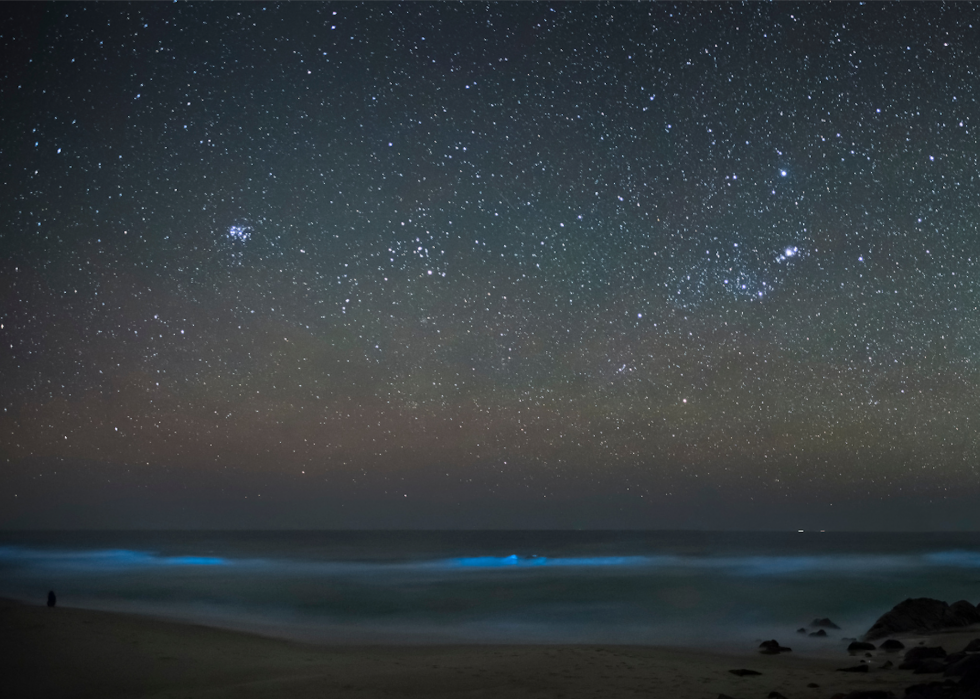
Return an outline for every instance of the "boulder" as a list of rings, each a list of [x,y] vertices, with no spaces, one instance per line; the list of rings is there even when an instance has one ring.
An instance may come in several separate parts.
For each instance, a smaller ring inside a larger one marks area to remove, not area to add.
[[[944,676],[964,676],[977,674],[980,675],[980,655],[967,655],[964,657],[952,662],[948,662],[944,670]],[[954,656],[948,656],[947,661],[951,659]]]
[[[730,673],[740,677],[751,676],[757,676],[763,673],[749,669],[741,668],[739,669],[734,669],[729,671]]]
[[[788,699],[784,695],[777,691],[772,691],[767,695],[767,699]]]
[[[881,643],[878,649],[890,652],[894,652],[905,649],[905,645],[901,642],[895,639],[888,639]]]
[[[975,699],[980,696],[980,671],[972,669],[963,675],[959,682],[953,695],[954,699]]]
[[[840,627],[833,622],[828,618],[822,618],[820,619],[815,619],[810,625],[811,627],[818,628],[840,629]]]
[[[980,652],[980,638],[970,641],[964,649],[965,652]]]
[[[928,659],[921,660],[913,670],[913,674],[930,674],[941,673],[945,671],[946,667],[945,659],[941,658],[926,658]]]
[[[809,636],[812,637],[827,637],[827,632],[823,629],[819,629],[818,631],[810,633]]]
[[[838,668],[837,671],[842,672],[865,673],[869,672],[869,666],[866,664],[860,664],[862,665],[848,667],[844,668]]]
[[[950,665],[954,664],[969,656],[966,652],[960,651],[960,652],[948,654],[944,659],[945,664]]]
[[[957,620],[956,626],[969,626],[975,624],[980,624],[980,610],[968,601],[964,600],[960,600],[950,605],[949,610],[950,616]]]
[[[945,658],[947,654],[945,650],[940,646],[935,647],[925,646],[917,646],[912,648],[905,653],[904,660],[909,661],[930,658]]]
[[[876,650],[876,646],[870,643],[858,641],[855,641],[850,643],[847,649],[850,653],[862,651]]]
[[[905,669],[916,670],[921,664],[927,660],[938,659],[943,659],[947,656],[945,650],[941,647],[917,646],[906,652],[903,661],[900,665],[900,669]]]
[[[953,689],[950,685],[939,682],[932,682],[925,684],[919,684],[910,686],[905,689],[905,695],[906,699],[945,699],[951,696]]]
[[[926,633],[953,628],[959,628],[980,622],[980,613],[971,603],[964,601],[957,602],[952,606],[943,601],[927,598],[908,599],[900,603],[880,617],[864,636],[865,640],[875,640],[886,636],[904,633]]]
[[[777,654],[783,652],[791,652],[792,648],[781,646],[777,640],[773,639],[773,640],[762,642],[759,647],[761,653],[768,654]]]
[[[891,691],[877,690],[858,690],[842,695],[842,699],[897,699]]]
[[[797,633],[802,634],[806,634],[807,632],[806,628],[799,628],[797,631]]]

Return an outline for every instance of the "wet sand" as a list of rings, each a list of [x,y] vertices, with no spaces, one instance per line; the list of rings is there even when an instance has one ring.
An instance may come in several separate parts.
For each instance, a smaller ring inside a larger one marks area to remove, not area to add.
[[[343,646],[309,644],[134,615],[58,607],[52,609],[0,599],[0,695],[13,699],[28,697],[51,699],[74,697],[272,698],[489,697],[593,698],[598,697],[660,697],[676,699],[715,699],[722,693],[739,699],[762,698],[774,690],[789,698],[828,699],[838,693],[861,689],[888,689],[901,698],[907,685],[938,678],[879,668],[887,658],[898,664],[901,654],[874,653],[869,674],[837,673],[836,668],[856,665],[864,656],[849,657],[843,648],[816,655],[789,653],[772,656],[760,655],[749,641],[744,654],[676,648],[624,646],[540,645]],[[955,652],[980,633],[975,631],[939,635],[929,640]],[[728,671],[745,667],[763,674],[739,678]],[[792,636],[778,640],[792,647]]]

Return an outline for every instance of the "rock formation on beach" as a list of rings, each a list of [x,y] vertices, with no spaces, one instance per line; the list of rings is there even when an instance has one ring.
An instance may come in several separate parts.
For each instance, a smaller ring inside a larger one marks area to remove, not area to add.
[[[758,676],[763,673],[749,669],[741,668],[737,669],[729,670],[730,673],[740,677],[753,676]]]
[[[904,660],[900,666],[900,669],[908,669],[917,670],[926,660],[940,660],[946,657],[947,653],[942,647],[916,646],[905,653]]]
[[[782,647],[776,639],[762,642],[759,647],[761,653],[768,654],[778,654],[784,652],[791,652],[791,648],[783,646]]]
[[[864,636],[865,640],[873,640],[892,635],[907,633],[928,633],[947,629],[960,628],[980,623],[980,611],[969,602],[962,600],[950,605],[943,601],[927,598],[910,599],[900,603],[880,617]]]
[[[875,648],[868,641],[901,634],[928,634],[958,630],[980,623],[980,609],[969,602],[962,601],[952,604],[929,598],[905,599],[880,617],[864,636],[865,642],[854,641],[848,648],[852,655],[865,650],[888,653],[905,651],[896,669],[916,675],[931,675],[939,677],[927,682],[920,681],[905,688],[904,699],[980,699],[980,638],[972,640],[960,651],[949,653],[941,646],[924,645],[928,639],[906,650],[902,642],[892,638],[883,641]],[[831,699],[897,699],[897,695],[887,690],[865,690],[835,694]],[[870,661],[862,661],[862,665],[838,668],[842,672],[866,673],[871,671]],[[889,660],[876,669],[889,671],[896,666]],[[866,656],[873,658],[873,652],[866,652]]]
[[[838,668],[837,672],[844,672],[865,673],[869,672],[869,666],[863,663],[862,665],[846,667],[844,668]]]
[[[840,627],[828,618],[819,618],[811,622],[810,626],[815,628],[836,629],[840,630]]]

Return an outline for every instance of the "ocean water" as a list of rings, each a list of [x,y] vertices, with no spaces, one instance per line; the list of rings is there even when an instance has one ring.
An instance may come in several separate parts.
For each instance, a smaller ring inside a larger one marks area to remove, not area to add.
[[[490,532],[60,532],[0,534],[0,595],[43,605],[48,589],[54,589],[61,605],[142,613],[299,639],[338,643],[610,643],[742,647],[749,641],[774,637],[803,651],[840,646],[843,638],[859,636],[883,613],[908,596],[980,602],[980,533],[796,533],[498,531]],[[795,632],[817,617],[829,617],[843,628],[826,639],[810,639]]]

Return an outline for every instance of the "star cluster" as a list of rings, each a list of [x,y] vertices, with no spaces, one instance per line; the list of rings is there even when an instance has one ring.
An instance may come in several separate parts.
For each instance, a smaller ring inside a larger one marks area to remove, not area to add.
[[[58,492],[64,502],[105,499],[106,483],[122,480],[149,501],[176,490],[196,503],[275,497],[285,510],[304,498],[342,503],[420,501],[433,508],[466,502],[477,508],[558,500],[571,512],[593,495],[640,513],[666,502],[696,503],[708,488],[730,502],[813,504],[977,494],[980,333],[980,174],[976,130],[980,11],[971,4],[315,4],[23,5],[3,9],[0,74],[0,378],[0,495],[25,522]]]

